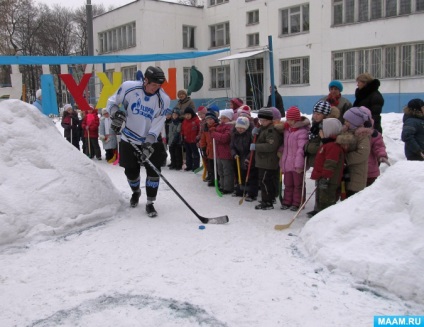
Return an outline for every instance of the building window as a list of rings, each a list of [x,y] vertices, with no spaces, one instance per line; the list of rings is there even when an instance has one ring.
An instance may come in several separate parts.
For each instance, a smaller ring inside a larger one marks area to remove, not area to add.
[[[259,41],[259,33],[254,33],[252,34],[248,34],[247,37],[247,46],[249,47],[258,46],[260,42]]]
[[[122,75],[122,81],[125,82],[123,81],[135,80],[136,78],[137,66],[126,66],[128,67],[124,67],[121,69]]]
[[[419,44],[415,46],[415,75],[424,75],[424,44]]]
[[[296,58],[281,60],[281,80],[283,85],[296,85],[309,84],[309,56],[304,58]]]
[[[183,88],[187,90],[189,85],[190,79],[190,72],[191,68],[189,67],[184,67],[183,70],[183,82],[184,86]]]
[[[194,49],[195,47],[195,27],[191,26],[183,26],[183,48],[187,49]]]
[[[100,54],[117,51],[137,46],[136,45],[136,24],[137,23],[133,22],[128,24],[120,26],[110,30],[98,33],[98,50]]]
[[[212,6],[213,6],[229,2],[229,0],[209,0],[209,5]]]
[[[375,78],[391,78],[413,76],[420,76],[424,75],[424,43],[419,44],[412,44],[392,45],[383,47],[367,49],[363,49],[335,52],[332,54],[333,58],[333,78],[340,80],[354,80],[357,75],[364,72],[370,72]]]
[[[256,10],[254,11],[247,12],[247,25],[259,24],[259,10]]]
[[[211,44],[212,48],[231,45],[230,44],[230,29],[229,22],[225,22],[227,23],[223,23],[210,26]]]
[[[280,10],[281,24],[281,35],[287,35],[301,33],[309,31],[309,4],[305,4],[298,6]]]
[[[335,26],[359,22],[364,22],[382,18],[386,18],[409,14],[424,10],[424,0],[333,0],[333,25]]]
[[[230,88],[230,67],[231,66],[227,65],[226,66],[212,67],[210,68],[211,76],[211,89],[226,89]]]

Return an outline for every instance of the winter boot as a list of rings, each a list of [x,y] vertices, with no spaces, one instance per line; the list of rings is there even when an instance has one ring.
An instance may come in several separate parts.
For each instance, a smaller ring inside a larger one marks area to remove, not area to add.
[[[254,207],[256,208],[254,209],[269,210],[274,209],[274,207],[272,203],[273,202],[262,202]]]
[[[130,200],[130,206],[134,208],[135,206],[136,208],[139,202],[139,199],[141,195],[141,190],[139,189],[136,191],[134,191]]]
[[[151,217],[156,217],[157,215],[158,214],[153,205],[153,203],[148,203],[150,204],[146,204],[146,211],[148,216]]]

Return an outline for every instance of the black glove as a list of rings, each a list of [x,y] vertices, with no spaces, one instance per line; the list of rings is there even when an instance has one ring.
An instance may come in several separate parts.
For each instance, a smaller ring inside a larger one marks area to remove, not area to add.
[[[324,178],[320,178],[322,179],[318,180],[318,188],[322,190],[327,190],[329,185],[329,180]]]
[[[118,111],[117,110],[112,118],[111,130],[112,129],[115,133],[115,134],[119,135],[121,131],[124,121],[125,123],[126,117],[126,116],[124,112],[119,110]]]
[[[154,150],[151,143],[145,143],[141,145],[140,151],[139,152],[138,150],[136,154],[140,162],[144,162],[148,159],[149,159],[152,154],[153,154]]]

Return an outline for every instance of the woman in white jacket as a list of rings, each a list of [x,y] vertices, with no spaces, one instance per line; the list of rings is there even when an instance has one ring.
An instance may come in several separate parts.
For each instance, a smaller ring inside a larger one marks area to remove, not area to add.
[[[106,159],[110,164],[116,160],[117,138],[115,132],[111,128],[112,121],[108,112],[106,109],[102,109],[102,116],[100,120],[99,133],[99,137],[103,144],[103,147],[106,153]]]

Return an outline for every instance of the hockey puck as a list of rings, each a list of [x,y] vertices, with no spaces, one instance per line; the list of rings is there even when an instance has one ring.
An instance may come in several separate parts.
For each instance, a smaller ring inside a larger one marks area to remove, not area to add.
[[[204,225],[200,225],[199,228],[200,230],[204,230],[205,228],[205,226]]]
[[[292,233],[288,233],[288,236],[293,236],[293,234]]]

